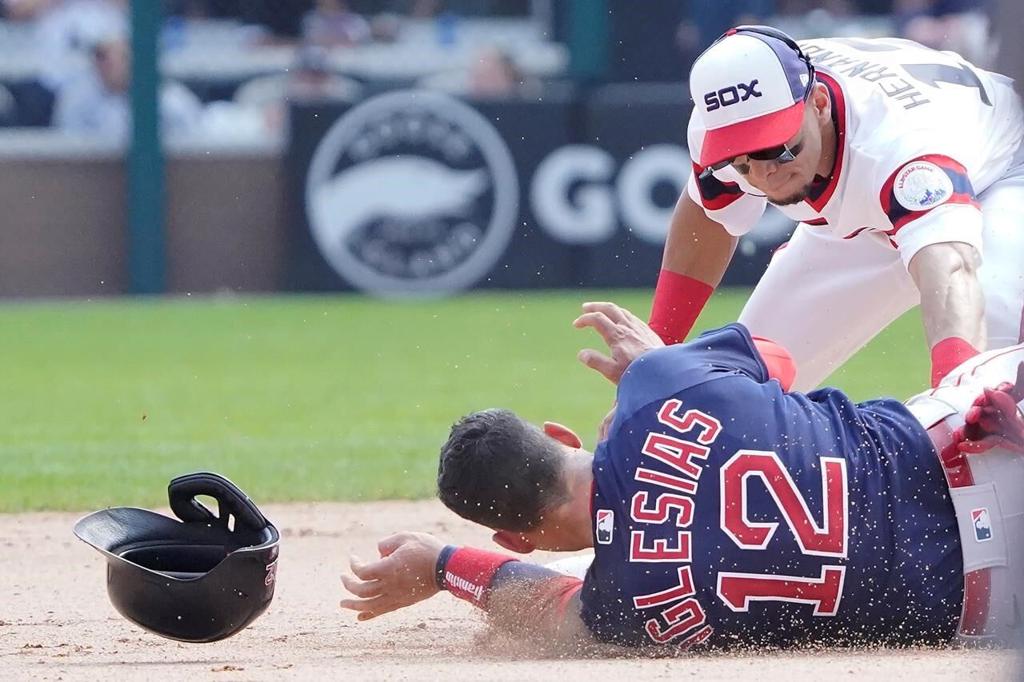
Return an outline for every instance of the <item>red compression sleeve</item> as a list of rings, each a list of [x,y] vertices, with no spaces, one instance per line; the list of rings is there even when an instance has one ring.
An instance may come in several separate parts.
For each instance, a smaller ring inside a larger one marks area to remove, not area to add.
[[[793,358],[784,347],[770,340],[755,335],[752,339],[768,370],[769,379],[778,379],[784,391],[789,391],[795,379],[797,369]]]
[[[573,598],[582,588],[582,580],[557,573],[538,565],[520,562],[510,556],[473,548],[446,546],[439,557],[438,580],[442,588],[482,609],[488,609],[488,600],[493,589],[510,581],[530,583],[529,598],[522,606],[524,617],[539,619],[554,616],[559,622],[564,619]],[[509,563],[508,569],[502,569]]]
[[[970,358],[978,355],[979,351],[963,338],[957,337],[948,337],[935,344],[931,350],[931,387],[935,387],[956,367]]]
[[[502,565],[515,559],[510,556],[469,547],[454,548],[442,570],[443,587],[457,597],[468,601],[481,608],[485,608],[494,575]]]
[[[557,600],[556,612],[559,618],[564,618],[573,599],[582,589],[583,581],[577,578],[565,576],[556,581],[551,590],[551,598]]]
[[[665,269],[661,269],[653,300],[649,325],[667,345],[681,342],[685,339],[714,290],[712,286],[693,278]]]

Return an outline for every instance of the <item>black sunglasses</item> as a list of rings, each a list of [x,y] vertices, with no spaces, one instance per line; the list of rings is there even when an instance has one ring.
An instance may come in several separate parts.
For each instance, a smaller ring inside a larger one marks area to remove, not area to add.
[[[753,151],[744,155],[751,159],[761,161],[773,161],[779,164],[784,164],[794,161],[802,151],[805,142],[801,139],[791,147],[787,144],[783,144],[764,149]],[[705,179],[714,172],[720,170],[733,163],[736,156],[713,164],[703,169],[699,175],[699,179]]]
[[[803,101],[807,101],[815,82],[815,70],[813,65],[797,43],[789,36],[783,32],[768,26],[750,25],[743,25],[729,30],[713,42],[712,46],[726,37],[739,33],[751,33],[763,35],[779,40],[796,53],[800,60],[804,62],[807,68],[808,79],[803,95]],[[803,148],[803,139],[790,147],[786,144],[777,145],[766,149],[757,150],[744,154],[751,159],[762,161],[774,161],[780,164],[784,164],[794,161]],[[724,168],[732,163],[736,156],[716,163],[704,168],[698,176],[702,180],[708,177],[713,173]]]

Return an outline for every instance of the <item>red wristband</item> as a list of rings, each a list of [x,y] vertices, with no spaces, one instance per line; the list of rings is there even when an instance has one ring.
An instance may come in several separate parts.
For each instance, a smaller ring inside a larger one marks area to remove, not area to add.
[[[948,337],[935,344],[931,350],[931,360],[932,364],[931,377],[931,387],[936,387],[949,372],[968,359],[978,354],[978,350],[961,337]]]
[[[470,602],[481,608],[485,608],[494,576],[502,565],[516,559],[506,555],[468,547],[462,547],[454,550],[443,569],[443,586],[455,596]]]
[[[667,345],[681,342],[685,339],[714,290],[712,286],[693,278],[665,269],[661,269],[653,300],[649,325]]]

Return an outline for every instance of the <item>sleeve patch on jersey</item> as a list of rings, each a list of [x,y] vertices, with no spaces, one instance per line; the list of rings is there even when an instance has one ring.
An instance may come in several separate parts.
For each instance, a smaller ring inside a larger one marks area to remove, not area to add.
[[[896,201],[905,208],[912,211],[926,210],[947,201],[953,195],[953,183],[949,176],[934,164],[926,161],[915,161],[905,165],[897,172],[893,186],[893,194]]]
[[[743,196],[743,192],[736,183],[722,181],[712,175],[702,179],[699,176],[702,170],[698,165],[693,164],[693,171],[704,208],[710,210],[721,210]]]
[[[965,168],[953,159],[939,155],[926,155],[906,163],[889,176],[880,193],[881,206],[895,229],[886,232],[892,236],[906,224],[924,215],[933,208],[948,203],[977,205],[975,194]]]

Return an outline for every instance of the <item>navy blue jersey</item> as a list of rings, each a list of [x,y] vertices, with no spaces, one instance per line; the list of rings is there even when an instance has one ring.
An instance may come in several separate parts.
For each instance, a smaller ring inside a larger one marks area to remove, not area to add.
[[[955,634],[963,593],[962,557],[956,519],[939,460],[925,430],[901,403],[887,399],[854,404],[840,391],[828,387],[808,394],[786,393],[768,373],[745,327],[735,324],[707,333],[692,342],[649,352],[632,363],[619,384],[617,411],[608,437],[595,451],[593,501],[595,558],[581,592],[583,620],[599,640],[632,646],[655,644],[726,646],[737,644],[784,646],[818,641],[905,644],[948,640]]]

